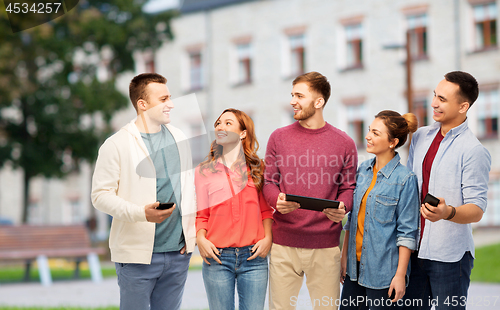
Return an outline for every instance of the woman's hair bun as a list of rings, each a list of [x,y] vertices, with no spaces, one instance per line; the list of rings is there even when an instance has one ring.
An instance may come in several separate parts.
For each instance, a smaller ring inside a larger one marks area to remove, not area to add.
[[[407,113],[401,116],[403,116],[403,117],[406,121],[408,125],[409,134],[415,132],[418,128],[418,121],[416,116],[412,113]]]

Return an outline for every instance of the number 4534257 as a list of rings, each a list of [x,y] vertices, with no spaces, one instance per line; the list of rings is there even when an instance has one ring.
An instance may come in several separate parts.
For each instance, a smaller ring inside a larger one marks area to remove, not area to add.
[[[472,306],[489,308],[494,307],[498,305],[499,297],[500,296],[473,296],[475,297],[470,296],[467,300],[467,304]]]
[[[467,299],[464,295],[459,297],[455,296],[447,297],[443,303],[447,306],[451,306],[455,307],[460,306],[464,306],[485,307],[487,308],[496,306],[500,296],[469,296]]]
[[[33,3],[30,7],[30,3],[9,3],[6,9],[7,12],[13,14],[17,14],[21,13],[25,14],[29,13],[36,14],[46,14],[57,13],[61,6],[61,3]]]

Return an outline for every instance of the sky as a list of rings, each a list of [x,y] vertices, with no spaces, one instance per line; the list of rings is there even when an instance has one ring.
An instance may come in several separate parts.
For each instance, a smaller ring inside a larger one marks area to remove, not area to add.
[[[182,4],[183,0],[151,0],[147,3],[146,3],[143,9],[145,13],[153,13],[170,9],[177,8]]]

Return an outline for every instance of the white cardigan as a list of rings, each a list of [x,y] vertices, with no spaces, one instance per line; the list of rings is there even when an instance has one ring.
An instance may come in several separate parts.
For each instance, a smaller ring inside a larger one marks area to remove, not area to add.
[[[112,216],[113,218],[109,240],[112,261],[122,263],[133,263],[150,264],[154,245],[155,223],[147,222],[144,207],[156,201],[156,175],[154,165],[138,129],[133,120],[105,141],[100,148],[92,181],[92,202],[95,208]],[[172,126],[166,125],[176,141],[179,152],[181,169],[181,206],[182,224],[187,252],[192,252],[195,246],[196,236],[195,224],[196,210],[196,204],[191,154],[188,140],[180,130]]]

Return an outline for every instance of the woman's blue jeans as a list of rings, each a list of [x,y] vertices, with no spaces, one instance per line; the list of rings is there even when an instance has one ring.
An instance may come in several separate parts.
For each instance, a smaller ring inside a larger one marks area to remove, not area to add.
[[[215,310],[235,310],[235,286],[236,284],[238,294],[240,310],[258,310],[264,308],[268,279],[268,265],[267,258],[257,257],[254,260],[246,261],[252,255],[251,251],[252,245],[238,248],[219,248],[221,264],[217,263],[214,259],[208,258],[210,265],[203,263],[202,271],[204,283],[207,294],[210,309]]]

